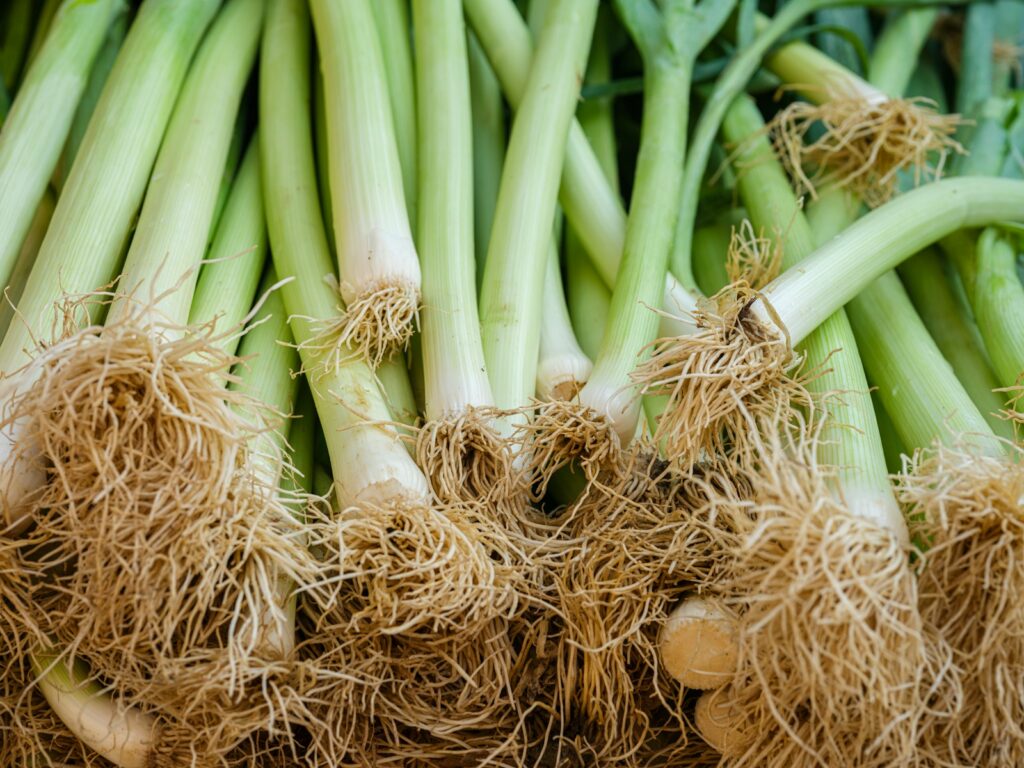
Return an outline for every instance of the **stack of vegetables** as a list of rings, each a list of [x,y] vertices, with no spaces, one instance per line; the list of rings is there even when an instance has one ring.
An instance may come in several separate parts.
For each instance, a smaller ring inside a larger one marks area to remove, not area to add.
[[[791,0],[786,4],[710,0],[13,0],[0,9],[0,488],[0,764],[23,766],[926,766],[1024,765],[1024,247],[1024,0],[939,4],[926,0]]]

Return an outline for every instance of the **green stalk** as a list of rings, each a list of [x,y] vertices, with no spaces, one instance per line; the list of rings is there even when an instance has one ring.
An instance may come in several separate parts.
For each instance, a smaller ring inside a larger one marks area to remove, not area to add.
[[[934,182],[906,193],[875,209],[820,247],[795,270],[786,271],[763,291],[764,299],[751,304],[751,311],[771,327],[776,321],[764,303],[772,306],[793,344],[799,343],[827,317],[850,300],[886,271],[952,232],[965,227],[980,227],[1004,221],[1021,221],[1024,205],[1024,182],[1001,179],[958,178]]]
[[[960,176],[979,175],[999,175],[1007,155],[1008,123],[1015,106],[1011,99],[992,97],[976,104],[973,114],[974,122],[965,141],[967,153],[956,157],[953,168],[955,174]]]
[[[36,57],[50,31],[51,26],[58,9],[62,4],[64,0],[44,0],[36,19],[32,36],[25,58],[25,69],[29,68]]]
[[[126,294],[115,299],[109,311],[108,322],[135,315],[141,308],[143,320],[183,327],[187,324],[201,260],[206,250],[220,184],[243,91],[256,57],[265,0],[229,0],[212,24],[193,62],[168,126],[122,272],[119,288]]]
[[[729,107],[758,69],[765,55],[782,36],[805,16],[823,8],[846,4],[827,0],[791,0],[780,8],[775,17],[766,22],[750,43],[735,55],[717,79],[694,128],[683,175],[680,211],[678,215],[670,270],[689,291],[697,290],[692,267],[692,242],[701,185],[718,131]]]
[[[713,295],[730,282],[727,270],[727,255],[731,239],[733,224],[727,219],[721,218],[707,226],[697,228],[694,234],[693,249],[693,266],[696,280],[701,290],[707,295]]]
[[[239,328],[250,309],[267,256],[267,239],[260,171],[258,136],[253,135],[243,161],[230,192],[224,213],[214,235],[207,262],[201,268],[189,315],[189,324],[203,324],[216,321],[218,332],[230,334],[219,340],[220,347],[231,354],[238,343],[238,336],[230,332]]]
[[[604,283],[590,261],[581,243],[570,229],[566,245],[568,307],[575,336],[583,353],[592,360],[598,353],[606,326],[611,297],[611,292]]]
[[[326,108],[323,73],[320,67],[315,67],[314,88],[314,133],[317,177],[321,208],[327,213],[325,217],[325,230],[331,252],[335,254],[337,245],[332,217],[329,215],[332,210],[328,156]]]
[[[374,0],[371,5],[381,46],[391,108],[403,182],[403,187],[410,223],[417,222],[417,126],[415,81],[413,71],[413,55],[410,49],[411,35],[409,20],[408,0]]]
[[[220,3],[216,0],[146,0],[138,13],[107,82],[57,206],[18,307],[23,322],[13,323],[0,346],[0,371],[10,373],[27,361],[36,339],[46,338],[57,319],[55,307],[65,292],[75,295],[93,290],[112,281],[135,213],[142,199],[159,145],[190,61],[201,36]]]
[[[977,2],[969,4],[966,10],[961,51],[960,73],[957,80],[956,109],[960,114],[972,116],[977,108],[992,95],[992,90],[994,74],[993,47],[996,31],[995,27],[996,17],[995,5],[991,2]]]
[[[578,122],[574,120],[570,126],[566,147],[559,199],[569,223],[576,231],[606,286],[613,287],[622,256],[626,232],[626,215],[618,192],[609,182],[595,153]],[[533,56],[533,47],[529,30],[516,8],[513,0],[464,0],[464,9],[500,81],[506,97],[513,109],[517,109],[522,99]],[[662,318],[661,333],[666,336],[681,335],[694,330],[687,314],[696,309],[696,298],[668,273],[661,307],[669,314]]]
[[[970,296],[976,320],[997,377],[1003,387],[1011,387],[1020,383],[1024,368],[1024,291],[1016,269],[1017,249],[995,229],[989,228],[979,236],[977,251],[977,274],[975,288]]]
[[[611,297],[611,292],[589,259],[582,239],[570,224],[566,234],[567,301],[575,336],[584,354],[592,360],[597,355],[606,325]],[[613,190],[619,189],[617,152],[611,98],[585,99],[578,108],[577,117],[584,134],[592,147],[603,172]],[[586,77],[587,84],[607,83],[611,78],[609,42],[610,9],[606,7],[599,9]]]
[[[316,186],[311,115],[309,11],[304,0],[271,0],[264,29],[260,70],[260,147],[269,236],[276,272],[286,282],[280,290],[327,444],[341,504],[386,503],[402,499],[422,502],[428,495],[428,483],[388,423],[392,419],[369,365],[349,355],[337,365],[325,365],[327,352],[315,347],[320,322],[336,319],[338,296],[323,278],[333,273]]]
[[[91,68],[86,86],[75,111],[63,150],[51,181],[58,190],[62,190],[70,172],[71,167],[83,140],[91,118],[126,37],[131,16],[128,9],[117,2],[115,16],[107,31],[106,36]]]
[[[394,291],[402,297],[402,308],[418,308],[421,279],[419,261],[413,241],[405,196],[394,121],[389,99],[387,75],[370,0],[351,0],[339,3],[328,0],[311,0],[310,5],[317,37],[320,63],[324,76],[329,178],[341,295],[348,306],[363,301],[371,319],[377,311],[390,317],[392,310],[389,297]],[[356,330],[366,339],[366,349],[377,362],[386,348],[403,341],[411,332],[411,317]]]
[[[480,297],[480,314],[484,352],[495,402],[499,408],[516,408],[528,404],[535,388],[540,330],[540,309],[547,251],[554,219],[558,185],[564,157],[566,140],[579,92],[597,10],[597,0],[556,0],[548,14],[534,64],[513,124],[501,182]]]
[[[817,11],[814,16],[817,25],[845,29],[859,38],[866,50],[871,50],[873,43],[873,34],[868,8],[855,6],[846,8],[827,8]],[[831,58],[852,71],[862,73],[862,63],[852,43],[843,37],[827,30],[816,34],[814,45]]]
[[[892,97],[904,93],[918,63],[918,56],[907,55],[912,51],[921,51],[938,17],[938,8],[903,9],[891,15],[879,37],[869,63],[868,76],[870,83]]]
[[[55,19],[51,32],[34,63],[29,69],[0,133],[0,285],[7,284],[16,259],[68,134],[75,111],[86,85],[92,63],[98,52],[116,8],[116,0],[100,0],[96,3],[67,5]]]
[[[685,160],[690,88],[693,66],[698,54],[716,33],[732,8],[728,3],[694,9],[681,2],[666,3],[660,14],[648,3],[623,0],[616,6],[644,58],[645,98],[640,144],[623,257],[616,279],[607,324],[594,371],[579,397],[582,404],[610,421],[624,445],[635,435],[641,402],[629,377],[658,331],[658,315],[650,310],[662,298],[679,205],[681,178],[679,172]]]
[[[977,274],[976,243],[977,233],[957,230],[942,238],[940,242],[940,247],[956,268],[964,293],[959,297],[965,301],[965,309],[970,312],[973,319],[973,310],[967,297],[974,294]]]
[[[877,389],[873,389],[871,395],[873,405],[885,455],[887,467],[891,475],[897,474],[903,470],[903,457],[907,452],[892,420],[881,401]]]
[[[417,241],[422,262],[424,306],[422,316],[425,416],[430,421],[460,417],[470,408],[494,405],[484,359],[475,287],[475,258],[473,240],[473,189],[472,126],[468,50],[460,0],[413,0],[416,58],[417,88],[424,103],[431,106],[419,112],[421,206]]]
[[[121,768],[148,768],[157,757],[155,753],[160,737],[160,727],[153,717],[135,708],[125,708],[108,695],[99,683],[91,679],[88,669],[83,662],[77,661],[70,666],[58,654],[47,651],[36,651],[31,656],[31,663],[39,689],[57,715],[80,741],[103,758]]]
[[[238,115],[235,122],[224,168],[222,172],[211,224],[210,241],[207,245],[212,245],[212,240],[220,223],[238,172],[243,155],[243,151],[251,145],[250,112],[248,108],[251,104],[250,99],[243,97],[243,101],[240,106]]]
[[[840,308],[822,322],[801,344],[808,369],[822,372],[807,383],[810,390],[822,396],[841,392],[823,402],[827,417],[817,455],[822,464],[834,468],[834,491],[854,514],[876,521],[904,541],[910,540],[889,481],[883,446],[871,401],[869,389],[849,320]],[[828,239],[833,232],[814,233],[791,188],[786,173],[776,158],[756,104],[748,97],[739,97],[727,113],[721,129],[727,142],[744,148],[737,160],[746,170],[737,177],[737,186],[753,225],[774,240],[781,240],[784,270],[796,268],[814,249],[815,243]],[[829,208],[828,230],[841,230],[857,211],[849,206]]]
[[[40,247],[50,223],[56,203],[54,193],[48,188],[39,203],[28,232],[24,239],[5,288],[5,294],[0,307],[0,334],[6,333],[15,315],[15,310],[34,264]]]
[[[3,29],[0,33],[0,76],[9,92],[15,93],[19,85],[19,78],[31,39],[36,0],[10,0],[3,20]]]
[[[992,439],[994,435],[987,422],[958,380],[913,308],[909,298],[895,273],[887,272],[871,285],[869,294],[856,296],[849,304],[847,310],[856,335],[865,367],[904,444],[911,449],[930,446],[936,441],[947,442],[969,439],[980,449],[993,455],[1001,455],[1002,447]]]
[[[971,328],[951,287],[948,277],[949,271],[941,255],[932,247],[919,253],[902,264],[897,272],[926,328],[975,405],[986,417],[989,425],[996,434],[1009,439],[1013,436],[1011,424],[996,415],[1004,405],[1002,398],[992,390],[999,386],[984,351],[975,338],[976,330]]]
[[[553,239],[549,247],[544,280],[541,311],[542,319],[535,390],[538,397],[543,400],[572,400],[590,376],[593,368],[591,360],[584,352],[576,336],[570,315],[563,284],[556,241]]]
[[[477,289],[482,283],[487,249],[491,234],[507,140],[507,133],[501,87],[475,35],[469,32],[468,41],[472,120],[474,215],[474,231]]]

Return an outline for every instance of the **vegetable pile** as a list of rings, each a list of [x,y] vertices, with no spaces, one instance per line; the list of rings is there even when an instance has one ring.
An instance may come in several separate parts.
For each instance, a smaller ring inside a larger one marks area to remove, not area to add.
[[[1024,0],[936,4],[931,0],[749,2],[741,0],[11,0],[0,9],[0,573],[0,765],[123,768],[282,766],[1024,766]]]

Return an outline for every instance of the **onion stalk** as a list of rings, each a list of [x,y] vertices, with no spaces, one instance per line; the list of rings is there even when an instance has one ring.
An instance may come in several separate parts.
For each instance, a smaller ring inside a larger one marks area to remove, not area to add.
[[[382,49],[369,0],[341,3],[314,1],[311,6],[324,80],[326,126],[328,133],[328,160],[334,230],[337,240],[338,286],[347,310],[339,323],[325,329],[342,348],[351,344],[376,366],[394,349],[406,346],[415,328],[420,304],[421,275],[406,203],[395,128]]]

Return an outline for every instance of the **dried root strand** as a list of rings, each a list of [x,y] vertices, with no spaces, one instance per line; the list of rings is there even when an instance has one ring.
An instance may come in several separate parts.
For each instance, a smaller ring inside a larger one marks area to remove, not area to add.
[[[735,554],[732,568],[710,588],[740,615],[738,672],[730,685],[715,698],[718,715],[729,715],[708,738],[726,741],[728,764],[742,766],[842,765],[856,754],[858,766],[908,765],[914,758],[926,713],[953,709],[946,697],[956,693],[956,681],[943,682],[944,676],[953,674],[948,647],[928,631],[917,609],[917,590],[906,552],[892,533],[845,510],[829,496],[825,471],[814,464],[812,443],[790,446],[791,457],[781,452],[781,438],[764,443],[759,464],[751,467],[751,527]]]
[[[730,282],[734,284],[744,280],[753,290],[760,290],[781,273],[783,256],[782,245],[784,238],[777,235],[771,238],[765,234],[763,228],[756,232],[750,219],[744,219],[738,228],[734,227],[731,233],[726,259],[726,270]]]
[[[790,406],[811,406],[811,399],[798,368],[800,362],[791,349],[788,340],[753,316],[748,307],[759,295],[743,282],[724,288],[695,314],[699,332],[690,336],[660,339],[654,343],[651,356],[633,373],[646,394],[665,395],[669,399],[655,431],[655,441],[683,472],[702,458],[714,459],[731,451],[743,453],[750,442],[753,424],[785,418]]]
[[[339,313],[334,319],[314,321],[317,331],[313,338],[299,345],[299,349],[308,349],[318,354],[324,371],[332,371],[354,357],[365,359],[374,369],[392,354],[406,348],[418,326],[420,293],[415,285],[384,283],[368,290],[343,307],[339,306]],[[307,371],[315,377],[319,371]]]
[[[554,474],[560,469],[571,464],[578,466],[589,483],[616,484],[621,481],[620,463],[622,459],[622,451],[618,435],[608,420],[593,410],[576,402],[555,400],[538,404],[536,414],[519,428],[517,436],[523,453],[530,457],[524,473],[535,484],[537,496],[543,496]]]
[[[938,722],[929,738],[929,747],[942,756],[943,764],[1016,765],[1024,762],[1024,612],[1024,458],[1018,448],[1009,459],[986,458],[958,448],[939,448],[917,453],[900,479],[899,493],[916,523],[913,532],[927,545],[920,568],[921,611],[925,619],[936,626],[954,649],[955,663],[963,669],[963,705],[955,719]]]
[[[815,195],[816,188],[824,184],[834,184],[854,190],[870,207],[882,204],[896,192],[899,172],[906,170],[913,171],[915,184],[941,176],[944,161],[950,153],[962,154],[965,150],[953,137],[962,120],[960,116],[938,113],[935,103],[925,98],[895,99],[873,102],[856,95],[830,94],[820,105],[797,100],[778,112],[768,126],[777,152],[800,191]],[[811,127],[820,124],[826,129],[818,139],[809,138]]]
[[[456,418],[428,422],[417,432],[416,447],[417,463],[430,480],[434,493],[442,503],[499,505],[525,495],[524,479],[513,462],[513,448],[510,442],[499,435],[492,425],[501,414],[495,409],[469,409]]]
[[[31,451],[47,472],[47,481],[32,496],[34,527],[5,538],[3,552],[16,552],[11,575],[33,583],[29,599],[2,601],[1,620],[36,644],[51,644],[88,663],[92,673],[127,705],[145,703],[170,723],[203,735],[211,755],[269,720],[284,716],[270,692],[280,683],[288,688],[291,669],[267,643],[268,626],[258,619],[280,609],[281,581],[305,582],[317,569],[269,467],[284,468],[281,457],[255,454],[256,437],[281,419],[244,394],[223,388],[235,358],[221,351],[211,328],[165,335],[129,320],[76,332],[39,352],[29,368],[37,384],[8,405],[7,418],[25,424],[24,439],[16,450]]]

